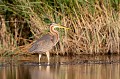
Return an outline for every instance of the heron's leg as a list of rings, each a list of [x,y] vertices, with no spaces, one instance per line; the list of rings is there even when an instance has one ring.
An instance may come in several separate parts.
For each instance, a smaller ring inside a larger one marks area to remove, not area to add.
[[[48,50],[46,53],[48,61],[48,66],[50,63],[50,55]]]
[[[39,66],[40,64],[41,54],[39,54]]]

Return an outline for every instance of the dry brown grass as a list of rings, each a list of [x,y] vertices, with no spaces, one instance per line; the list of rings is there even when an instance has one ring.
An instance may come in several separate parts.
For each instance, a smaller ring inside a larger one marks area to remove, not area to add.
[[[114,54],[112,53],[120,54],[120,26],[120,12],[119,10],[120,6],[116,1],[116,5],[111,3],[110,0],[107,0],[107,5],[104,1],[100,1],[96,0],[92,2],[86,0],[82,2],[75,1],[67,3],[68,2],[61,2],[60,4],[59,0],[55,2],[54,6],[50,3],[46,1],[33,2],[21,0],[22,2],[19,1],[15,3],[13,3],[17,5],[7,4],[11,10],[15,13],[16,13],[18,17],[13,17],[14,19],[8,21],[10,27],[14,27],[14,33],[9,32],[8,28],[6,28],[7,26],[4,19],[6,18],[1,15],[0,18],[1,22],[0,35],[0,41],[1,45],[0,50],[5,50],[2,52],[9,51],[20,53],[27,52],[27,50],[33,42],[33,41],[38,39],[41,35],[46,33],[47,32],[43,30],[48,30],[48,24],[45,23],[44,18],[48,18],[50,21],[59,23],[65,26],[70,28],[71,29],[67,31],[60,30],[60,41],[57,45],[51,52],[56,53],[57,51],[57,55],[59,53],[66,54],[64,53],[71,54],[69,53],[76,54]],[[20,29],[21,27],[25,28],[25,30],[21,29],[21,32]],[[32,35],[33,36],[28,36],[28,35]],[[32,38],[32,39],[29,38],[33,37]],[[22,15],[22,20],[21,18]],[[22,44],[20,43],[23,42]]]

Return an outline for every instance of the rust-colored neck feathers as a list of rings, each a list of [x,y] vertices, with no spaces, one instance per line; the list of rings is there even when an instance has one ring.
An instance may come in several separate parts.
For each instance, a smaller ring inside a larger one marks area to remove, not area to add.
[[[53,36],[54,41],[53,41],[55,45],[57,43],[59,39],[59,35],[58,31],[57,31],[53,28],[55,27],[51,25],[50,28],[50,32]]]

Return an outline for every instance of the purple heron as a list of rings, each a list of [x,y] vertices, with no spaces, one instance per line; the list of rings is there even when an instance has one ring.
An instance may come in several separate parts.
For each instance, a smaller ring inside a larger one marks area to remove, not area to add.
[[[65,27],[55,23],[52,23],[50,26],[50,33],[47,34],[38,39],[36,42],[34,42],[30,49],[27,51],[34,53],[38,53],[39,55],[39,66],[40,64],[41,55],[44,51],[46,53],[48,61],[48,65],[50,63],[49,54],[50,56],[49,52],[52,48],[52,47],[56,45],[59,40],[59,34],[57,30],[54,29],[56,28],[60,28],[69,29]]]

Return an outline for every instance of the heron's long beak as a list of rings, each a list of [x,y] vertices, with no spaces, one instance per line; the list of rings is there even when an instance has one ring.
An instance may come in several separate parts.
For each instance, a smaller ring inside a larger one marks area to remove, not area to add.
[[[66,26],[61,26],[60,24],[59,28],[70,29],[65,27]]]

